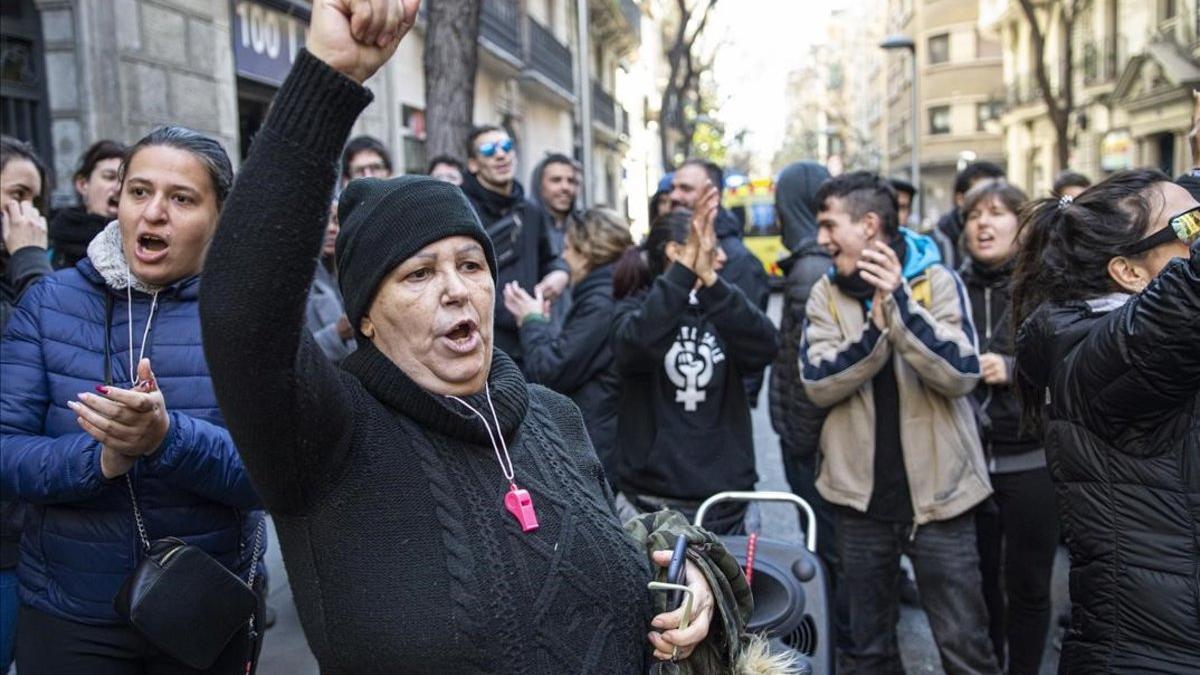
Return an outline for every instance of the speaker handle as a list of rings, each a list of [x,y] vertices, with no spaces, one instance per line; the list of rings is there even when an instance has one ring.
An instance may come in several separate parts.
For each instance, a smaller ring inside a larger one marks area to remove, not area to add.
[[[697,511],[693,524],[698,527],[702,526],[704,517],[710,508],[717,503],[730,501],[751,502],[791,502],[805,517],[805,544],[809,551],[815,553],[817,540],[816,525],[816,517],[813,509],[809,503],[802,498],[792,493],[777,491],[728,491],[715,494],[703,501]]]

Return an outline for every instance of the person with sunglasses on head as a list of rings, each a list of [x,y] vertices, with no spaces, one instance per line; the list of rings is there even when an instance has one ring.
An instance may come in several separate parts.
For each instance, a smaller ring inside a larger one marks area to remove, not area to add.
[[[552,303],[562,295],[568,286],[570,275],[552,239],[553,222],[548,212],[527,196],[521,183],[516,180],[517,156],[513,139],[501,126],[485,125],[471,129],[466,142],[468,172],[463,178],[462,188],[496,247],[499,276],[498,288],[504,288],[513,282]],[[521,342],[516,318],[504,305],[502,293],[496,293],[495,344],[521,365],[523,361]]]
[[[1017,327],[1015,382],[1025,425],[1044,432],[1046,457],[1055,486],[1058,511],[1070,553],[1072,621],[1061,648],[1060,673],[1194,672],[1200,660],[1200,541],[1197,537],[1197,506],[1200,502],[1200,201],[1156,170],[1118,172],[1075,198],[1043,199],[1022,212],[1021,241],[1013,281],[1013,316]]]

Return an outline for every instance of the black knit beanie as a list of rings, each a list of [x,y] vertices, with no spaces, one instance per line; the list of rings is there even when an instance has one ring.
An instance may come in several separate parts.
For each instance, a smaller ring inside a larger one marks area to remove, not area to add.
[[[341,228],[336,243],[338,278],[348,320],[357,333],[363,315],[367,312],[379,285],[394,268],[429,244],[448,237],[463,236],[474,238],[483,247],[493,279],[497,277],[497,265],[492,243],[463,192],[457,186],[425,176],[406,175],[390,179],[363,178],[351,181],[342,193],[338,205],[338,217]]]

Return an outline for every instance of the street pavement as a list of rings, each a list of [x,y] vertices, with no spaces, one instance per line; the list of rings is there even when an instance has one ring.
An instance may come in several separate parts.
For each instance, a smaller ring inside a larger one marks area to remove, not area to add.
[[[269,570],[270,588],[268,604],[276,613],[277,623],[266,632],[258,672],[262,675],[315,675],[318,671],[316,662],[306,643],[292,599],[275,532],[272,525],[270,532],[270,544],[265,558]],[[920,609],[906,606],[902,608],[898,634],[905,670],[910,675],[935,675],[943,672],[925,615]],[[759,481],[758,490],[789,490],[783,472],[778,439],[771,427],[767,409],[766,386],[752,415]],[[793,507],[766,503],[762,508],[762,531],[779,538],[799,537],[799,520]],[[1054,572],[1053,597],[1055,616],[1066,603],[1066,556],[1060,552]],[[1058,654],[1057,649],[1049,648],[1042,666],[1042,675],[1053,675],[1057,668]],[[781,299],[777,294],[772,296],[769,314],[778,323]],[[1052,637],[1056,637],[1060,631],[1052,625]]]

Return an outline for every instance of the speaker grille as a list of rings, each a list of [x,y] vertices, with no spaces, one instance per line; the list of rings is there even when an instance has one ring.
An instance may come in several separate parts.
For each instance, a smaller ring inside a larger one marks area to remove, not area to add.
[[[782,643],[808,657],[816,656],[818,648],[818,628],[812,615],[805,614],[800,624],[790,633],[781,637]]]

